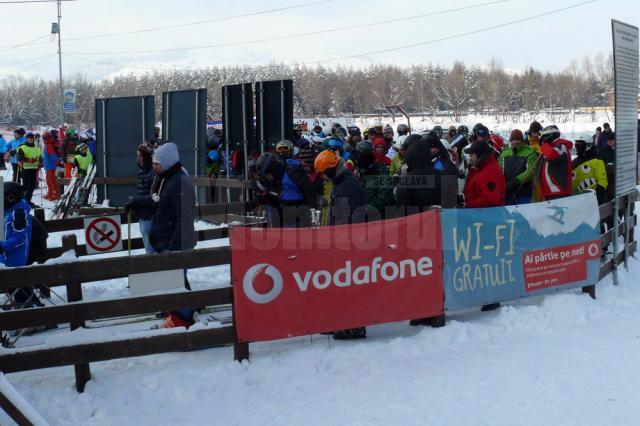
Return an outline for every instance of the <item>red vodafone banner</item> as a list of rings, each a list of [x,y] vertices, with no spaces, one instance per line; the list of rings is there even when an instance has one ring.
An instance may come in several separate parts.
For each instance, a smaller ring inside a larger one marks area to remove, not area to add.
[[[231,231],[232,265],[235,319],[239,341],[243,342],[271,340],[295,336],[346,329],[375,324],[441,315],[444,310],[444,294],[442,282],[442,253],[439,211],[430,211],[403,218],[352,225],[299,229],[234,227]]]

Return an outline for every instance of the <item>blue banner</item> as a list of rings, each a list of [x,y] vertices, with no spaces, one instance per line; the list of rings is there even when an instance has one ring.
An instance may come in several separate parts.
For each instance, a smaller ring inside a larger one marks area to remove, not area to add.
[[[595,193],[588,193],[552,201],[514,206],[479,209],[443,209],[441,213],[444,259],[445,310],[456,310],[474,307],[572,288],[596,284],[598,280],[601,250],[600,243],[599,211]]]

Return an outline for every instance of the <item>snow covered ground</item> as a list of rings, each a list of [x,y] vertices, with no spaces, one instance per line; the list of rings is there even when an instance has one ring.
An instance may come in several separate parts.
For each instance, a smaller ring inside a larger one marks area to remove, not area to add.
[[[636,361],[640,348],[640,292],[637,277],[640,273],[640,263],[632,259],[629,271],[620,270],[620,286],[613,287],[610,276],[597,285],[598,300],[574,291],[516,302],[491,313],[467,312],[449,316],[446,328],[409,327],[406,322],[369,327],[367,340],[338,342],[319,335],[250,345],[251,361],[234,363],[231,347],[92,363],[92,379],[82,395],[75,392],[73,368],[65,367],[11,374],[7,378],[47,421],[55,425],[150,425],[186,422],[193,424],[282,425],[325,425],[329,424],[374,425],[476,424],[485,425],[569,425],[636,424],[640,414],[640,364]],[[202,286],[228,283],[228,270],[219,270],[217,275],[203,274]],[[111,284],[122,295],[122,284],[115,280]],[[0,413],[0,425],[9,421]]]

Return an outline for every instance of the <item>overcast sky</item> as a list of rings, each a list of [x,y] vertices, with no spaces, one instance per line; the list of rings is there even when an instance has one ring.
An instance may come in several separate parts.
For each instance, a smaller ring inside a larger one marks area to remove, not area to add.
[[[216,65],[263,65],[276,62],[355,66],[360,67],[375,63],[407,65],[431,62],[449,66],[458,59],[470,64],[486,65],[492,57],[500,59],[506,69],[519,70],[532,66],[544,70],[556,71],[566,67],[572,59],[581,60],[584,55],[607,54],[611,51],[611,19],[618,19],[636,26],[640,25],[640,0],[599,0],[537,18],[528,18],[582,3],[588,0],[459,0],[437,1],[413,0],[276,0],[272,1],[156,0],[79,0],[63,3],[62,34],[64,75],[80,72],[95,80],[126,71],[144,72],[149,69],[190,69]],[[4,4],[0,0],[0,77],[11,75],[36,76],[54,80],[58,74],[57,43],[48,35],[56,16],[56,3]],[[215,19],[216,21],[160,30],[87,39],[87,37],[185,24]],[[164,49],[217,45],[228,45],[202,49],[158,51]],[[254,43],[240,43],[273,38],[283,39]],[[157,50],[150,53],[123,53],[141,50]],[[367,25],[388,20],[396,20],[387,24]],[[33,40],[32,45],[13,47]],[[271,9],[289,9],[263,13]],[[501,26],[514,21],[522,21],[511,25]]]

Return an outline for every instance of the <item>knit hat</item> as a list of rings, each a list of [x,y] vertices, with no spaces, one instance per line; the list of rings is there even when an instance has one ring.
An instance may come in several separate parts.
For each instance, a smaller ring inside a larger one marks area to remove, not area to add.
[[[516,140],[523,141],[524,139],[524,137],[522,131],[518,129],[513,129],[515,130],[512,130],[509,137],[509,141]]]
[[[167,142],[155,149],[153,156],[153,162],[158,164],[164,169],[162,170],[167,170],[177,163],[179,160],[179,154],[177,146],[171,142]]]

